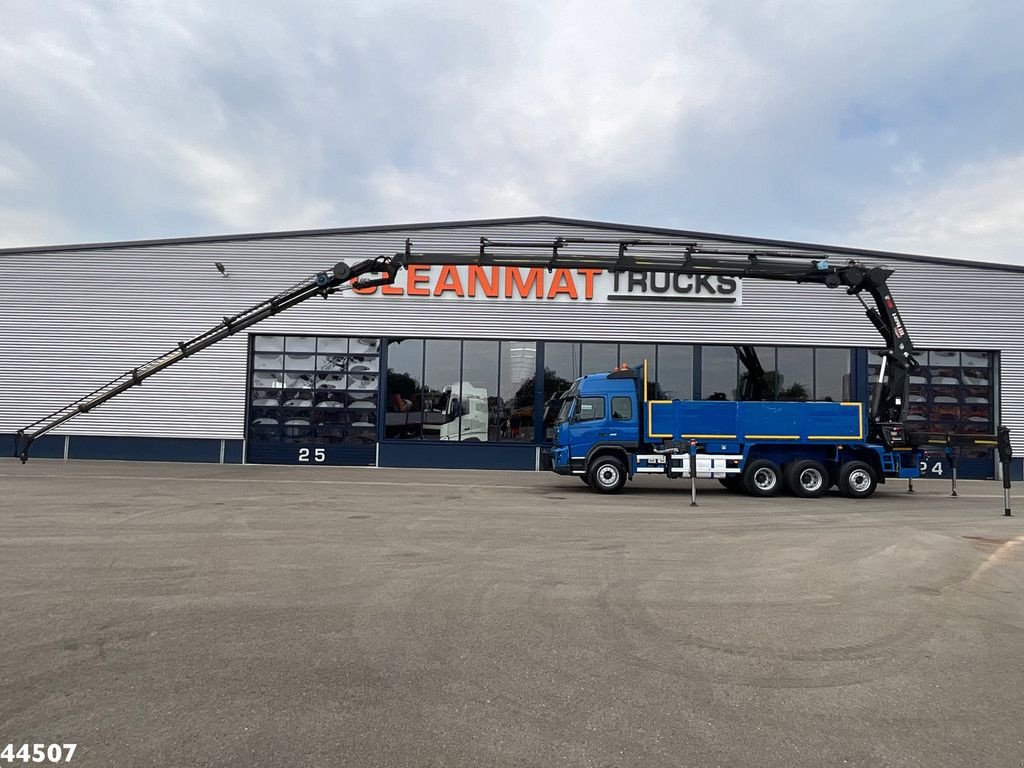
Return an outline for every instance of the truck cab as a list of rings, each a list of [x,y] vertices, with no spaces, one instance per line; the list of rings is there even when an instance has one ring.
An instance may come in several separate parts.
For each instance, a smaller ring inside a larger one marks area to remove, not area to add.
[[[582,376],[560,398],[561,404],[555,420],[549,468],[562,475],[577,475],[589,483],[594,479],[603,487],[620,489],[631,473],[631,457],[641,444],[641,421],[637,374],[631,370]],[[612,463],[605,462],[599,472],[592,470],[599,456],[614,458]]]

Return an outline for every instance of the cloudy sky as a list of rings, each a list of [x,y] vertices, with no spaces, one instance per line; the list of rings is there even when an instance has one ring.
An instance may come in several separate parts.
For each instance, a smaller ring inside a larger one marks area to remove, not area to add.
[[[489,3],[372,2],[160,0],[0,0],[0,246],[13,246],[542,214],[1024,263],[1024,2],[975,0],[814,0]]]

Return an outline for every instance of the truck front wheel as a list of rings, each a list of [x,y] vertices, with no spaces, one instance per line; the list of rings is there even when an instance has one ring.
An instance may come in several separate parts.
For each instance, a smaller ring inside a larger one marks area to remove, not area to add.
[[[623,488],[627,479],[625,468],[620,460],[611,456],[602,456],[592,462],[588,475],[589,486],[600,493],[611,494],[619,493]]]
[[[743,479],[743,486],[749,495],[757,497],[769,497],[777,495],[781,489],[782,481],[780,468],[775,462],[765,459],[751,461],[744,470],[742,475]]]

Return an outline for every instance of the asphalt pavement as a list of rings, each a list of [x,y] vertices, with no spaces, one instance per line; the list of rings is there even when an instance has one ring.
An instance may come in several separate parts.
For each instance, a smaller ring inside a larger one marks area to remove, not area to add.
[[[686,482],[647,477],[619,496],[596,496],[575,479],[537,473],[266,467],[0,460],[0,744],[77,743],[73,766],[922,766],[1024,766],[1024,500],[1016,499],[1018,516],[1005,518],[998,484],[966,481],[954,500],[945,481],[884,487],[870,500],[749,499],[702,482],[698,508],[690,508]]]

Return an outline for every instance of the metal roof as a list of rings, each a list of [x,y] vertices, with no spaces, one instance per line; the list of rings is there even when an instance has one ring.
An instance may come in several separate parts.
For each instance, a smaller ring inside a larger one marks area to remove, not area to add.
[[[971,268],[1024,273],[1024,265],[997,263],[803,242],[732,235],[550,216],[519,217],[350,227],[216,235],[27,247],[0,248],[0,256],[100,250],[181,244],[192,244],[281,239],[395,231],[433,230],[472,227],[535,224],[558,224],[589,227],[614,231],[643,232],[655,235],[758,245],[769,247],[818,250],[835,254],[961,266]]]

